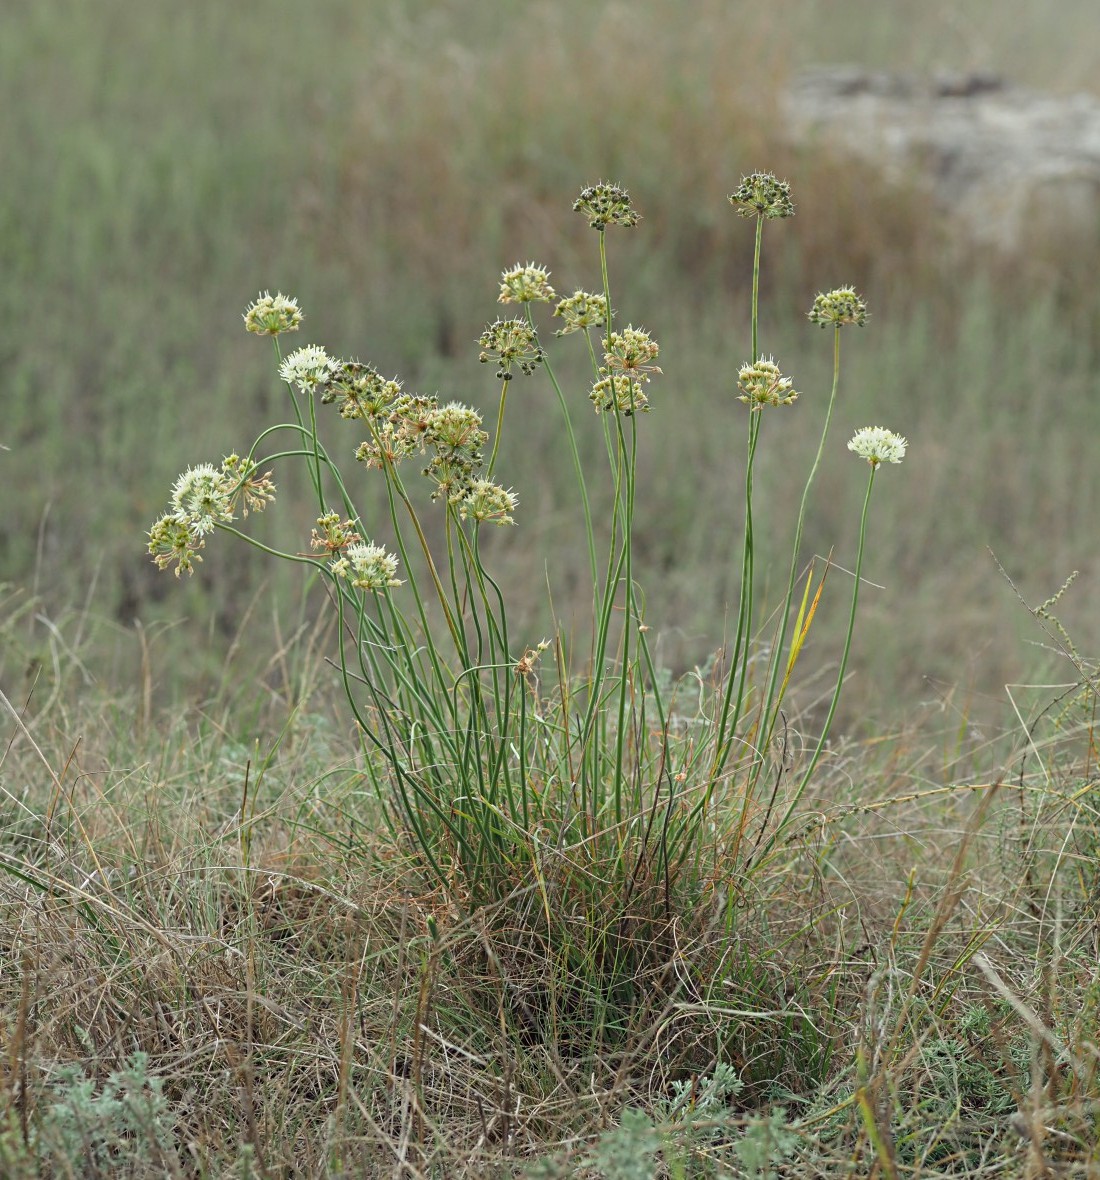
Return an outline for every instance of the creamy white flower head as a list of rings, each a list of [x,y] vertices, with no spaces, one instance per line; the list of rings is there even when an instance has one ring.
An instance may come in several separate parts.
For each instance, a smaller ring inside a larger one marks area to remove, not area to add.
[[[907,439],[882,427],[872,426],[859,429],[848,444],[848,449],[868,461],[873,468],[885,462],[897,464],[901,462],[907,450]]]
[[[269,292],[264,292],[247,307],[243,316],[247,331],[258,334],[277,335],[282,332],[297,330],[303,317],[296,299],[284,296],[281,292],[272,297]]]
[[[302,393],[307,394],[313,391],[320,380],[325,377],[332,360],[321,346],[309,345],[297,350],[287,356],[280,366],[279,371],[280,378],[287,383],[296,385]]]
[[[511,514],[516,509],[518,501],[514,492],[486,479],[475,479],[459,502],[459,509],[462,519],[470,518],[480,523],[491,522],[500,526],[515,523]]]
[[[346,546],[344,559],[332,563],[331,567],[336,576],[350,577],[352,585],[358,588],[374,592],[378,592],[403,584],[395,577],[399,560],[383,547],[368,543],[358,543]]]
[[[199,537],[212,531],[217,523],[232,521],[231,496],[234,487],[224,472],[210,464],[201,464],[187,470],[177,479],[172,492],[171,502],[178,516],[185,520]]]
[[[531,262],[526,264],[517,263],[515,267],[502,273],[500,292],[497,300],[503,304],[515,302],[524,303],[534,301],[548,302],[556,297],[556,293],[549,282],[549,271]]]

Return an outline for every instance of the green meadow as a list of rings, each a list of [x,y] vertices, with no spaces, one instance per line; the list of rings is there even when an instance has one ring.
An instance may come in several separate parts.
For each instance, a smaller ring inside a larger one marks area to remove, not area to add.
[[[921,73],[983,69],[1058,95],[1095,90],[1090,3],[717,2],[265,4],[41,0],[0,10],[0,1176],[22,1177],[1039,1177],[1100,1175],[1095,603],[1100,239],[1058,244],[1029,235],[1009,258],[970,243],[918,187],[789,139],[778,108],[788,78],[823,61]],[[262,341],[241,317],[266,291],[296,298],[303,324]],[[610,315],[559,337],[554,303],[579,289],[610,298]],[[795,210],[728,199],[755,173],[787,180]],[[799,398],[784,401],[755,360],[773,356]],[[844,445],[871,424],[896,432],[879,452]],[[852,287],[862,310],[847,317],[814,297]],[[166,518],[180,546],[151,555],[150,527]],[[309,344],[340,360],[325,368],[286,359]],[[210,463],[203,507],[181,473]],[[270,469],[276,498],[240,511]],[[545,267],[556,296],[530,295]],[[497,302],[509,271],[523,294]],[[180,551],[202,559],[175,578]]]

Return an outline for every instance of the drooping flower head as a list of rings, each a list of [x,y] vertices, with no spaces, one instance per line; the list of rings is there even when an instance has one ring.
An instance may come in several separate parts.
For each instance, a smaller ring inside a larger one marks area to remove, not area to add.
[[[354,587],[377,593],[402,584],[396,577],[398,558],[383,547],[368,543],[354,543],[347,546],[344,556],[330,563],[330,568],[337,577],[348,578]]]
[[[479,355],[480,362],[487,363],[492,359],[498,362],[496,377],[506,381],[512,378],[511,366],[518,363],[522,374],[530,375],[544,358],[544,354],[539,344],[535,331],[522,319],[507,320],[498,320],[486,327],[478,342],[482,350]]]
[[[790,186],[788,182],[779,180],[771,172],[756,172],[743,178],[736,192],[729,195],[728,199],[737,209],[738,215],[744,217],[763,217],[769,219],[779,219],[793,216],[795,208],[790,198]]]
[[[866,460],[874,468],[885,462],[897,464],[901,462],[907,450],[907,439],[884,428],[872,426],[859,429],[848,444],[848,449]]]
[[[606,326],[607,316],[607,303],[604,295],[577,290],[572,296],[562,299],[555,308],[553,316],[563,318],[565,326],[556,332],[556,336],[560,337],[573,332]]]
[[[310,394],[325,377],[332,360],[322,347],[309,345],[292,352],[285,358],[279,368],[279,377],[288,384],[296,385],[303,394]]]
[[[470,518],[479,523],[489,522],[501,526],[515,523],[511,515],[518,503],[515,493],[487,479],[478,479],[473,481],[459,502],[459,509],[462,519]]]
[[[296,300],[279,294],[271,296],[269,292],[263,292],[247,307],[243,316],[247,332],[274,336],[284,332],[297,330],[303,317]]]
[[[516,302],[525,303],[534,301],[548,302],[556,298],[556,293],[549,282],[549,271],[533,263],[518,264],[510,270],[502,272],[501,285],[498,301],[503,304]]]
[[[194,563],[203,560],[197,551],[205,547],[205,541],[197,532],[188,518],[179,513],[164,514],[152,526],[148,535],[149,539],[147,548],[158,568],[165,569],[173,562],[177,563],[175,573],[178,578],[184,569],[190,575],[194,570]]]
[[[867,310],[865,301],[850,285],[817,295],[812,308],[808,315],[810,321],[823,327],[831,325],[838,327],[854,324],[862,327],[867,319]]]
[[[574,211],[582,213],[588,218],[590,226],[603,233],[608,224],[615,224],[625,227],[634,227],[641,218],[631,204],[628,192],[615,184],[601,181],[595,185],[585,187],[572,207]]]
[[[742,392],[737,399],[749,405],[751,410],[758,410],[767,405],[775,406],[792,404],[799,396],[793,388],[793,381],[783,376],[771,357],[759,359],[755,364],[746,364],[739,371],[738,386]]]

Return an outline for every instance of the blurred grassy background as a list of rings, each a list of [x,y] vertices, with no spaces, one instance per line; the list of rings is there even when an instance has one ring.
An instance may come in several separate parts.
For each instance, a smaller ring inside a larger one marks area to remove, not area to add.
[[[1075,567],[1084,574],[1061,608],[1082,649],[1095,651],[1098,473],[1097,241],[1081,242],[1066,256],[1034,249],[1008,264],[961,248],[919,196],[785,141],[774,103],[789,73],[814,62],[855,61],[897,70],[982,69],[1058,93],[1097,87],[1090,57],[1093,2],[785,0],[759,7],[736,0],[524,3],[322,0],[309,6],[269,0],[259,10],[211,0],[35,0],[0,8],[0,445],[0,580],[11,585],[6,610],[27,610],[17,658],[3,662],[12,696],[58,636],[43,621],[77,617],[91,673],[125,685],[136,673],[135,620],[154,641],[155,690],[166,700],[219,672],[232,642],[242,677],[310,613],[293,572],[282,581],[223,538],[210,545],[200,573],[183,587],[148,563],[142,538],[180,469],[245,447],[281,402],[269,349],[244,333],[239,314],[261,288],[295,294],[309,317],[291,347],[313,342],[402,376],[407,389],[493,405],[496,384],[477,360],[476,336],[494,316],[498,271],[528,257],[551,268],[559,292],[598,284],[595,235],[569,209],[578,188],[603,176],[627,186],[645,218],[636,232],[609,236],[616,309],[661,341],[664,376],[651,389],[654,412],[644,424],[639,566],[663,660],[679,671],[719,645],[736,557],[721,539],[739,540],[744,414],[730,394],[747,354],[751,232],[724,200],[744,172],[767,168],[791,180],[799,216],[766,232],[762,344],[795,379],[803,400],[768,424],[757,487],[777,580],[784,572],[794,514],[828,390],[830,341],[803,319],[816,291],[851,282],[866,294],[873,319],[843,340],[843,384],[831,450],[807,526],[807,544],[852,565],[864,476],[842,445],[855,427],[874,422],[908,435],[911,459],[878,482],[866,575],[886,588],[862,597],[847,721],[870,711],[878,721],[940,695],[980,720],[1008,681],[1042,674],[1043,652],[1023,645],[1037,634],[988,554],[991,547],[1031,601],[1044,600]],[[566,613],[584,567],[571,477],[551,393],[540,379],[519,382],[498,473],[521,494],[520,527],[494,539],[498,566],[521,602],[518,625],[536,639],[545,631],[545,567]],[[304,547],[312,515],[278,471],[283,498],[259,529],[295,550]],[[815,647],[820,663],[834,658],[848,585],[838,572]],[[552,352],[560,372],[583,359],[567,339]]]

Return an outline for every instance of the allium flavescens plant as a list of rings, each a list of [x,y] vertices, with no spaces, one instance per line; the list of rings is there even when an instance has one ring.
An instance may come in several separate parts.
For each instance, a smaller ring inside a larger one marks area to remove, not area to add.
[[[271,337],[294,419],[265,429],[247,455],[189,469],[173,489],[171,508],[149,531],[149,549],[158,565],[191,572],[210,536],[221,531],[307,568],[325,581],[338,619],[339,667],[365,750],[364,764],[400,846],[410,850],[430,881],[463,910],[525,896],[529,924],[563,925],[552,941],[559,966],[597,972],[605,1003],[639,985],[639,961],[667,962],[673,923],[733,872],[749,870],[777,848],[821,756],[842,687],[855,615],[871,487],[880,464],[900,461],[905,441],[877,427],[860,431],[849,446],[872,465],[861,522],[848,634],[828,718],[804,767],[790,767],[771,755],[781,708],[824,587],[809,574],[791,627],[804,518],[814,479],[824,456],[839,382],[841,329],[866,321],[864,301],[849,287],[817,296],[810,321],[834,329],[834,376],[818,449],[802,495],[784,598],[762,676],[750,654],[761,615],[755,598],[754,467],[766,420],[806,403],[758,339],[761,252],[765,224],[794,215],[789,186],[764,172],[746,177],[729,201],[755,228],[749,354],[730,393],[746,407],[730,418],[729,430],[745,432],[744,517],[736,624],[722,679],[687,726],[654,663],[633,540],[638,449],[661,350],[649,331],[621,321],[612,301],[607,232],[634,229],[640,220],[626,190],[604,182],[585,188],[573,206],[597,233],[600,289],[558,297],[543,266],[521,263],[501,274],[498,302],[519,307],[516,318],[491,320],[478,341],[480,362],[494,365],[500,393],[492,435],[473,407],[411,392],[363,361],[334,358],[315,343],[284,355],[281,335],[298,329],[303,317],[294,299],[264,294],[244,312],[248,330]],[[503,595],[483,557],[483,529],[523,525],[522,505],[496,474],[507,469],[507,403],[513,384],[545,375],[555,394],[576,477],[591,577],[591,630],[585,641],[513,635]],[[236,528],[236,518],[274,498],[273,470],[294,460],[308,468],[318,515],[307,552],[275,552]],[[562,322],[557,337],[580,337],[591,366],[591,383],[577,395],[562,390],[540,336],[538,303]],[[603,434],[610,518],[596,522],[575,436],[583,419]],[[371,478],[384,484],[393,552],[376,542],[380,525],[356,508],[356,487]],[[330,405],[347,422],[351,436],[343,452],[331,453],[318,435],[318,414]],[[364,465],[352,479],[341,461],[352,456]],[[443,527],[426,528],[426,513],[440,514]],[[267,453],[276,435],[292,441]]]

